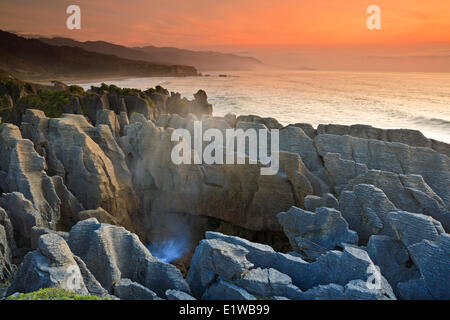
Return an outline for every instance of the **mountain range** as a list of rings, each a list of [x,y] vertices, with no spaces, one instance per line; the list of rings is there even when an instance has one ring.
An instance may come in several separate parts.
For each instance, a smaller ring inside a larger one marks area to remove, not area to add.
[[[5,31],[0,30],[0,68],[21,79],[71,79],[107,77],[127,77],[166,76],[195,76],[199,74],[193,66],[170,64],[162,64],[146,61],[138,57],[130,58],[114,55],[113,51],[107,54],[86,50],[77,46],[51,45],[37,39],[27,39]]]
[[[53,38],[39,38],[40,41],[55,46],[66,46],[82,48],[86,50],[103,54],[112,54],[122,58],[134,60],[139,60],[162,64],[169,64],[194,66],[197,69],[203,71],[207,70],[211,71],[218,70],[251,70],[263,66],[262,62],[255,58],[251,57],[223,53],[211,51],[195,51],[170,47],[157,47],[153,46],[135,47],[132,48],[102,41],[91,41],[81,42],[69,38],[55,37]]]

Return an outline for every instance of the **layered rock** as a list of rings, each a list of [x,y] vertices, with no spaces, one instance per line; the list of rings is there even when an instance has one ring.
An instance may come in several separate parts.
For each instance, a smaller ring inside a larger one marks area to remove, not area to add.
[[[111,293],[115,285],[122,279],[128,279],[141,285],[151,290],[161,296],[169,289],[175,289],[187,292],[189,293],[189,287],[183,278],[179,270],[172,265],[160,261],[156,258],[152,256],[145,246],[141,243],[136,235],[131,233],[123,228],[105,224],[99,224],[95,217],[78,223],[71,229],[68,242],[69,246],[73,253],[82,259],[90,271],[103,287]]]
[[[8,289],[7,296],[16,292],[25,293],[36,291],[42,288],[57,287],[76,292],[80,294],[89,294],[84,282],[80,269],[77,264],[72,253],[64,240],[56,234],[45,234],[39,240],[39,245],[37,250],[30,252],[25,256],[24,260],[18,269],[14,279]]]
[[[276,216],[283,227],[283,231],[289,239],[292,247],[297,252],[302,253],[305,257],[316,258],[326,251],[334,249],[337,247],[343,247],[347,244],[356,244],[358,240],[357,234],[353,231],[349,230],[349,226],[338,210],[323,207],[316,209],[315,213],[292,207],[289,211],[280,213]]]
[[[446,230],[450,230],[450,212],[444,202],[419,175],[409,175],[397,174],[390,172],[375,170],[371,170],[356,177],[349,181],[344,189],[344,192],[353,190],[360,184],[369,184],[381,189],[390,201],[398,208],[410,212],[421,213],[428,215],[441,222]]]
[[[27,110],[22,127],[27,137],[31,139],[44,155],[48,166],[48,171],[63,178],[68,190],[76,197],[85,209],[96,209],[100,207],[111,213],[121,224],[134,230],[129,216],[136,211],[137,205],[131,182],[131,175],[125,162],[125,156],[115,140],[109,127],[105,125],[94,127],[81,115],[65,115],[61,118],[55,119],[46,118],[40,111]],[[76,216],[78,212],[71,214]]]
[[[174,165],[171,159],[171,151],[175,145],[171,140],[173,129],[158,127],[149,121],[135,123],[126,128],[126,135],[120,138],[120,144],[128,160],[128,164],[133,174],[133,181],[136,190],[141,199],[142,211],[149,212],[153,215],[161,215],[167,213],[185,213],[216,218],[250,230],[280,230],[278,223],[275,216],[278,212],[286,210],[294,205],[302,207],[304,197],[313,192],[309,176],[309,172],[302,162],[300,156],[289,153],[280,152],[280,165],[282,174],[270,176],[264,176],[260,174],[261,165],[205,165],[186,164]]]
[[[344,125],[330,124],[326,125],[320,124],[317,129],[317,133],[320,134],[347,135],[360,138],[379,140],[389,142],[397,142],[416,147],[425,147],[433,149],[450,157],[450,145],[431,139],[426,138],[420,131],[408,129],[382,129],[373,127],[369,125],[362,125],[360,124],[348,126]]]
[[[54,179],[48,176],[46,172],[47,167],[45,159],[37,153],[32,142],[30,140],[22,138],[19,128],[10,124],[3,124],[0,130],[0,170],[7,172],[3,179],[1,188],[6,192],[20,192],[25,198],[31,202],[39,217],[42,223],[50,228],[55,229],[61,217],[61,208],[62,202],[57,193]],[[65,191],[60,190],[62,194]],[[71,196],[66,194],[69,198]]]
[[[360,244],[366,244],[371,235],[381,234],[390,236],[394,236],[394,231],[391,226],[388,216],[389,212],[393,211],[397,209],[383,192],[372,185],[362,184],[354,186],[353,191],[344,191],[339,198],[340,202],[340,210],[344,218],[348,223],[350,228],[358,233]]]
[[[309,263],[300,258],[287,254],[277,253],[270,247],[255,243],[236,237],[228,236],[218,233],[207,232],[206,236],[208,240],[203,240],[196,249],[187,279],[195,296],[200,297],[210,297],[210,291],[230,294],[228,298],[251,299],[251,293],[258,297],[278,297],[283,294],[285,298],[301,299],[320,298],[326,299],[327,295],[321,294],[313,295],[311,289],[317,291],[318,286],[327,286],[331,288],[342,288],[342,297],[346,299],[361,299],[365,298],[378,299],[396,299],[391,287],[380,273],[364,250],[350,247],[346,247],[343,252],[331,251],[318,258],[316,262]],[[375,287],[366,285],[373,278],[377,279]]]
[[[412,174],[421,175],[423,179],[443,201],[448,208],[450,201],[450,172],[449,167],[450,163],[448,157],[431,149],[422,147],[414,147],[396,142],[386,142],[370,139],[357,138],[349,136],[344,136],[325,134],[320,134],[315,137],[315,144],[319,154],[324,157],[329,153],[336,153],[341,155],[341,159],[353,161],[357,163],[366,165],[370,169],[380,170],[407,175]]]
[[[12,260],[12,249],[15,245],[13,237],[13,228],[8,216],[5,210],[0,207],[0,282],[3,282],[9,279],[13,273],[15,267]]]

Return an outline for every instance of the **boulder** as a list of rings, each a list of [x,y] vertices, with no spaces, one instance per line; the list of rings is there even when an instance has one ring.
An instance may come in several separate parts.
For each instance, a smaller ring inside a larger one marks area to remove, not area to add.
[[[88,268],[103,287],[111,293],[115,284],[121,279],[125,278],[138,283],[151,290],[162,297],[167,289],[176,289],[189,293],[189,287],[183,278],[180,271],[174,266],[160,261],[156,258],[152,256],[145,246],[141,243],[136,235],[120,227],[100,223],[94,218],[92,218],[78,223],[71,229],[68,242],[72,252],[83,260]]]
[[[244,289],[234,284],[224,280],[220,279],[210,286],[208,288],[202,296],[202,300],[256,300],[256,298]]]
[[[399,297],[404,300],[432,300],[433,298],[430,293],[423,278],[418,278],[420,279],[415,279],[404,282],[398,283],[397,288],[399,293]]]
[[[32,203],[23,196],[23,194],[16,192],[12,193],[4,194],[0,199],[0,206],[4,208],[7,213],[14,230],[14,236],[16,240],[16,245],[21,248],[23,247],[28,248],[32,248],[32,228],[36,226],[41,227],[46,226],[39,211],[34,207]]]
[[[265,245],[255,243],[236,237],[224,235],[216,232],[207,232],[206,237],[211,240],[215,239],[244,248],[249,252],[246,255],[247,260],[254,264],[253,268],[274,269],[285,275],[290,277],[294,286],[304,291],[302,299],[309,296],[304,294],[310,289],[320,286],[325,286],[333,284],[333,287],[339,286],[343,287],[353,280],[360,280],[366,283],[374,280],[377,286],[371,287],[372,294],[380,299],[387,296],[391,298],[395,298],[392,292],[392,288],[376,267],[365,250],[346,245],[343,252],[335,251],[329,251],[317,258],[316,261],[308,263],[301,258],[293,255],[276,252],[270,247]],[[205,287],[216,281],[217,276],[212,272],[197,267],[197,273]],[[334,292],[329,294],[337,295],[339,293]]]
[[[383,235],[372,235],[367,245],[367,251],[371,259],[376,265],[380,267],[380,271],[387,280],[393,289],[396,295],[400,297],[401,295],[396,286],[401,282],[406,282],[419,278],[420,274],[417,268],[412,261],[406,247],[399,241]]]
[[[91,273],[82,259],[75,255],[73,256],[80,270],[83,281],[90,295],[93,295],[101,297],[115,299],[114,297],[109,295],[107,290],[102,287],[100,283],[96,280],[92,273]]]
[[[388,218],[395,232],[396,238],[402,242],[407,247],[408,247],[423,240],[435,241],[438,239],[439,235],[445,233],[445,232],[442,226],[439,222],[428,216],[402,211],[393,211],[388,214]]]
[[[396,300],[396,297],[389,286],[387,285],[385,290],[379,290],[372,288],[368,286],[366,281],[358,280],[352,280],[346,285],[344,289],[344,293],[347,299],[352,300]]]
[[[257,269],[252,269],[247,272],[240,278],[235,281],[236,285],[240,286],[252,294],[258,297],[263,297],[282,296],[291,299],[300,299],[303,295],[302,291],[293,285],[290,277],[272,268],[268,269],[256,268]]]
[[[354,186],[353,191],[346,191],[342,192],[339,199],[340,209],[343,217],[348,223],[350,228],[358,233],[360,244],[366,244],[372,234],[381,234],[390,236],[394,236],[394,232],[388,219],[388,213],[397,209],[383,192],[382,190],[377,188],[372,185],[362,184]]]
[[[39,243],[39,239],[42,235],[47,234],[55,234],[59,236],[65,240],[66,242],[68,239],[69,235],[67,232],[57,231],[52,230],[47,228],[35,226],[31,228],[31,249],[36,250],[38,247]]]
[[[320,285],[312,288],[303,293],[303,299],[306,300],[347,300],[344,291],[344,287],[340,285],[334,284],[329,284],[327,285]]]
[[[328,250],[332,250],[339,246],[342,247],[344,243],[357,243],[358,239],[357,235],[354,231],[350,230],[347,223],[343,218],[340,212],[334,209],[322,207],[317,209],[315,213],[292,207],[289,211],[279,213],[277,217],[294,250],[302,254],[302,248],[298,247],[296,239],[297,237],[309,240],[315,244]]]
[[[307,195],[304,200],[304,205],[306,210],[313,212],[317,209],[321,207],[333,208],[337,210],[339,210],[339,203],[337,199],[333,195],[329,193],[325,193],[320,197],[312,195]]]
[[[38,249],[27,254],[18,269],[11,284],[8,289],[7,296],[16,292],[25,293],[36,291],[43,288],[56,287],[75,292],[79,294],[87,295],[88,291],[84,283],[79,267],[75,260],[73,255],[64,239],[55,234],[45,234],[40,237]]]
[[[114,285],[114,295],[122,300],[155,300],[158,296],[152,291],[138,283],[134,282],[129,279],[122,279]]]
[[[435,241],[429,240],[425,240],[413,244],[407,247],[411,257],[420,272],[428,290],[433,299],[446,300],[450,300],[450,291],[448,285],[450,282],[450,234],[440,234]]]
[[[201,297],[209,285],[219,276],[226,280],[234,280],[241,277],[242,274],[253,266],[247,259],[248,250],[240,246],[231,244],[217,239],[202,240],[196,249],[193,257],[191,263],[187,278],[187,280],[195,297]]]
[[[182,291],[169,289],[170,290],[167,290],[165,294],[168,300],[185,300],[183,301],[192,300],[196,300],[195,298],[188,294]]]

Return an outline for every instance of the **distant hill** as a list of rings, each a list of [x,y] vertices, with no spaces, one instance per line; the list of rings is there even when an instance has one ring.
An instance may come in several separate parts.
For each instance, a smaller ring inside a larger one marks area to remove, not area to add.
[[[86,78],[126,76],[192,76],[197,75],[197,71],[194,67],[178,65],[167,65],[152,63],[145,61],[133,59],[127,59],[109,54],[108,55],[90,51],[71,46],[56,46],[48,44],[36,39],[26,39],[11,33],[0,30],[0,68],[5,70],[15,76],[22,79],[57,79]]]
[[[146,46],[144,47],[140,47],[134,48],[150,55],[156,61],[163,63],[181,63],[195,66],[198,70],[251,70],[262,66],[264,64],[257,59],[252,57],[241,56],[233,54],[227,54],[210,51],[194,51],[169,47],[162,47]]]
[[[262,62],[254,58],[232,54],[227,54],[210,51],[194,51],[169,47],[159,47],[151,46],[131,48],[102,41],[93,41],[81,42],[66,38],[56,37],[51,39],[45,38],[39,38],[40,41],[53,45],[77,47],[94,52],[106,54],[112,54],[123,58],[165,64],[188,65],[193,66],[200,70],[251,70],[256,68],[262,66]]]

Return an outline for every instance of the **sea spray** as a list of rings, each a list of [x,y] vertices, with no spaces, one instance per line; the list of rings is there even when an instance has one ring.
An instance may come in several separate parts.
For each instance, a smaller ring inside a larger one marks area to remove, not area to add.
[[[188,250],[188,242],[186,238],[178,237],[160,241],[155,241],[146,245],[151,254],[159,259],[164,262],[170,263],[182,257]]]

